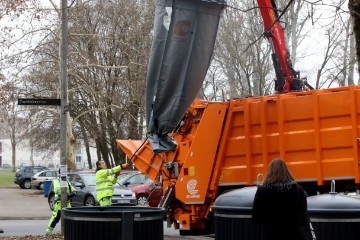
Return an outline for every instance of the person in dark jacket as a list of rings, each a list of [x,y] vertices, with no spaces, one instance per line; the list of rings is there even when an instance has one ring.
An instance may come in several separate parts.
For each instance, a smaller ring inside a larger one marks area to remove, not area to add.
[[[293,177],[288,169],[284,160],[279,158],[271,161],[263,186],[259,186],[254,199],[252,217],[255,222],[261,224],[261,232],[263,240],[294,240],[313,239],[310,231],[309,222],[306,221],[307,217],[307,204],[306,195],[302,187],[295,182]]]

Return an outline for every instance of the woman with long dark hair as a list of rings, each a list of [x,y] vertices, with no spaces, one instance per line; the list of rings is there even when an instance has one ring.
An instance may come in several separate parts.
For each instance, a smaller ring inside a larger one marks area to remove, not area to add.
[[[271,161],[263,186],[259,186],[254,199],[252,216],[254,221],[262,225],[262,230],[261,232],[263,240],[309,240],[314,239],[311,232],[307,212],[307,204],[306,195],[302,187],[296,183],[287,166],[283,159],[278,158]]]

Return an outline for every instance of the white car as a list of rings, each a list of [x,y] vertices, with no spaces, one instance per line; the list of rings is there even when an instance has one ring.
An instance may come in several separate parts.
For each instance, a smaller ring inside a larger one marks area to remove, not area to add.
[[[32,177],[31,178],[31,186],[34,187],[35,187],[40,190],[43,190],[43,182],[48,180],[52,180],[59,176],[58,170],[44,170],[37,173]]]

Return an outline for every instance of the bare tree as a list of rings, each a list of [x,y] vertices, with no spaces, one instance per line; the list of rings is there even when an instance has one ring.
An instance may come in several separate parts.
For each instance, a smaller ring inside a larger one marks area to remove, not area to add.
[[[15,171],[17,163],[16,158],[16,147],[22,140],[21,132],[22,133],[26,127],[27,123],[26,119],[23,119],[20,115],[19,111],[16,105],[16,101],[15,96],[16,89],[13,85],[7,84],[1,86],[0,91],[2,98],[2,104],[0,104],[1,115],[0,120],[1,124],[0,127],[2,132],[9,138],[11,143],[12,163],[12,171]]]
[[[360,63],[359,65],[360,57],[360,0],[349,0],[348,5],[353,22],[353,27],[355,38],[356,49],[356,53],[358,64],[358,73],[360,76]]]
[[[252,1],[228,1],[229,6],[224,14],[219,33],[215,53],[214,64],[221,67],[223,72],[228,82],[228,94],[230,98],[252,96],[267,95],[272,93],[274,73],[273,66],[270,57],[270,45],[262,34],[267,29],[263,29],[263,20],[260,15],[257,5]],[[287,13],[283,8],[287,3],[280,1],[277,11],[285,13],[280,21],[285,27],[288,39],[290,43],[294,61],[295,62],[298,44],[305,36],[303,33],[304,26],[310,17],[306,15],[301,15],[301,10],[306,3],[302,2],[295,2]]]
[[[280,21],[285,31],[285,38],[294,69],[299,71],[302,76],[311,75],[313,70],[316,69],[316,76],[311,77],[310,82],[315,84],[315,88],[319,88],[340,85],[345,85],[352,80],[346,81],[351,74],[351,63],[354,59],[351,55],[351,37],[345,29],[349,29],[348,16],[344,4],[345,0],[335,0],[330,3],[303,1],[294,1],[289,5],[289,1],[277,1],[277,11],[281,16]],[[221,67],[222,73],[216,72],[222,81],[226,79],[228,88],[225,84],[227,98],[261,95],[273,94],[272,88],[274,75],[273,67],[269,58],[270,52],[269,43],[260,37],[265,29],[262,29],[263,23],[261,16],[257,12],[257,5],[252,1],[228,1],[229,5],[224,15],[219,32],[213,65]],[[302,44],[311,46],[306,48],[302,47]],[[207,78],[212,79],[210,73]],[[311,63],[307,59],[311,58]]]
[[[70,114],[73,119],[74,139],[84,139],[88,158],[91,159],[89,148],[94,145],[98,151],[98,159],[103,158],[110,166],[112,161],[118,164],[123,158],[123,154],[114,142],[116,138],[138,138],[143,136],[144,102],[145,82],[148,57],[150,50],[152,23],[154,4],[141,1],[124,1],[106,2],[93,0],[74,5],[69,8],[69,49],[68,62]],[[59,92],[59,59],[58,55],[59,25],[55,23],[44,30],[43,37],[32,51],[32,63],[27,65],[27,73],[22,76],[22,89],[21,94],[25,96],[48,97],[55,98]],[[59,131],[59,117],[56,111],[48,108],[35,108],[30,113],[44,123],[30,131],[28,136],[36,138],[40,135],[50,140],[35,144],[38,149],[43,148],[49,145],[58,147],[59,135],[54,133]]]
[[[318,57],[316,62],[314,62],[314,68],[316,68],[316,73],[315,88],[328,88],[334,86],[344,86],[352,83],[353,74],[351,74],[352,63],[354,60],[354,56],[350,54],[353,48],[353,43],[351,42],[349,14],[346,9],[345,0],[335,0],[328,3],[320,2],[311,3],[311,16],[317,20],[317,27],[313,27],[317,32],[318,39],[313,39],[314,44],[311,46],[318,45],[314,50],[321,49],[321,51],[316,53]]]
[[[245,1],[241,2],[235,1],[229,1],[230,7],[227,8],[222,19],[215,48],[213,66],[221,67],[222,74],[226,78],[227,85],[220,84],[226,86],[218,89],[225,92],[226,98],[231,98],[244,97],[264,94],[264,86],[266,81],[264,72],[269,71],[268,63],[269,46],[263,43],[265,39],[259,39],[257,44],[250,45],[261,34],[259,26],[263,26],[256,11],[249,11],[245,10],[252,8],[252,1]],[[223,77],[219,79],[225,79]]]
[[[141,1],[119,1],[113,4],[94,1],[93,8],[78,6],[76,18],[73,19],[74,23],[70,36],[70,49],[73,53],[70,59],[72,66],[79,66],[70,70],[70,81],[75,82],[73,95],[77,100],[72,102],[75,118],[80,122],[91,122],[90,130],[88,124],[83,124],[84,128],[88,128],[91,138],[95,140],[99,154],[107,163],[113,155],[117,164],[122,156],[115,142],[115,138],[137,138],[141,137],[143,129],[141,128],[144,116],[143,107],[143,95],[145,91],[145,81],[148,55],[150,51],[153,7],[151,3],[145,4]],[[89,112],[89,114],[82,114],[82,112]]]

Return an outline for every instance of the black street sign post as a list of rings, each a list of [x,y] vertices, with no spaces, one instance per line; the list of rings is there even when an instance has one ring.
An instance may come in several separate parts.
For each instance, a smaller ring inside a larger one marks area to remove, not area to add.
[[[34,99],[26,98],[20,99],[19,97],[18,101],[18,105],[55,105],[60,106],[61,104],[61,99]]]

